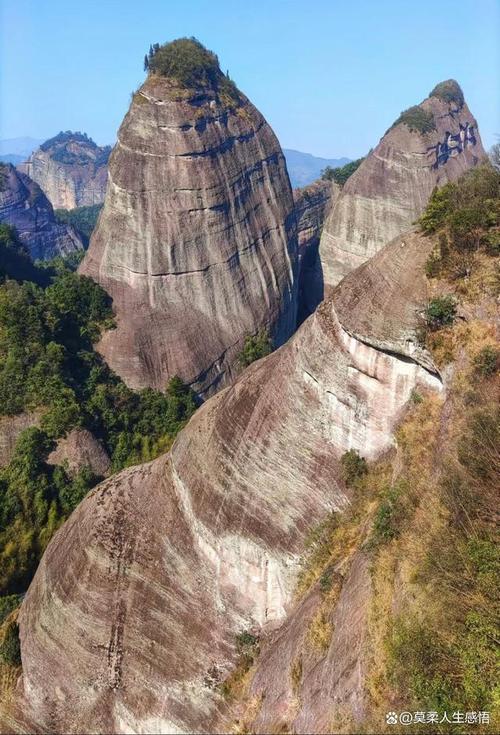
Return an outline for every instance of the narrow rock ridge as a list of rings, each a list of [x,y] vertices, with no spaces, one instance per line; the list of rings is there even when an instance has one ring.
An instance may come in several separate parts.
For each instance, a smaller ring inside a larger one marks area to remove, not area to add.
[[[338,316],[346,308],[345,295],[339,288],[300,328],[284,347],[250,366],[234,384],[204,403],[178,437],[170,453],[148,464],[126,470],[94,489],[51,541],[23,603],[19,616],[23,670],[9,718],[9,728],[28,731],[187,732],[218,731],[225,705],[217,687],[236,661],[235,636],[244,629],[272,629],[284,623],[291,610],[299,557],[308,533],[327,513],[344,508],[349,500],[338,478],[340,456],[353,447],[372,460],[391,446],[393,428],[417,384],[440,390],[441,382],[413,360],[382,352],[348,334]],[[413,282],[417,294],[425,295],[425,277],[415,269],[421,249],[429,251],[432,244],[416,235],[409,237],[403,258],[399,240],[387,246],[386,261],[393,271],[385,296],[395,353],[399,352],[410,329],[409,315],[414,313],[413,330],[418,324],[412,305],[405,309],[402,303]],[[378,296],[367,291],[350,328],[371,339],[364,325]],[[350,686],[351,666],[340,667],[331,685],[332,701],[344,701]],[[350,601],[344,605],[344,618],[338,621],[339,651],[349,644]],[[400,334],[395,319],[403,314]]]
[[[134,98],[123,123],[109,165],[109,183],[105,205],[80,271],[98,281],[113,297],[118,327],[104,336],[98,347],[111,367],[133,388],[151,387],[163,389],[171,376],[178,375],[204,397],[231,381],[239,370],[238,357],[246,336],[266,329],[279,347],[294,331],[297,307],[297,239],[292,195],[281,147],[262,116],[241,92],[230,105],[209,87],[203,91],[180,89],[170,79],[151,74]]]
[[[320,260],[326,293],[348,273],[366,261],[393,238],[410,228],[423,211],[434,188],[454,180],[485,157],[476,121],[466,104],[448,103],[433,93],[416,108],[426,120],[427,132],[421,134],[412,123],[398,121],[388,130],[379,143],[345,184],[324,225],[320,246]],[[456,83],[457,95],[461,88]]]
[[[100,147],[84,134],[67,132],[56,135],[44,143],[32,153],[27,162],[19,167],[22,172],[27,174],[38,184],[49,200],[54,208],[72,209],[77,207],[94,205],[104,201],[107,183],[107,165],[111,150],[110,146]]]
[[[297,219],[299,255],[299,297],[298,318],[299,324],[311,314],[323,299],[323,280],[318,251],[323,224],[340,191],[339,186],[329,181],[319,180],[306,187],[294,190],[294,200]]]
[[[58,255],[67,255],[83,248],[82,240],[73,227],[56,221],[52,206],[38,185],[25,174],[19,172],[10,164],[1,164],[0,169],[0,220],[16,228],[20,239],[33,259],[50,259]]]

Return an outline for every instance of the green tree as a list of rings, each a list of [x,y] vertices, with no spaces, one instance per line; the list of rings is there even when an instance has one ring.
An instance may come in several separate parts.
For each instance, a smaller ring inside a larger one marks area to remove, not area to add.
[[[250,335],[245,338],[243,349],[239,356],[239,361],[241,366],[245,367],[249,365],[253,362],[271,353],[272,349],[272,344],[269,336],[265,330],[260,330],[257,335]]]
[[[446,295],[441,297],[437,297],[430,300],[425,311],[425,319],[427,327],[433,331],[452,324],[455,318],[457,306],[454,297],[450,295]]]
[[[7,626],[4,635],[4,637],[0,644],[0,658],[10,665],[17,666],[21,665],[21,654],[19,636],[19,629],[17,623],[13,622]]]
[[[351,486],[368,472],[368,466],[366,460],[361,456],[359,454],[357,450],[351,449],[344,453],[341,458],[341,471],[342,477],[347,486]]]

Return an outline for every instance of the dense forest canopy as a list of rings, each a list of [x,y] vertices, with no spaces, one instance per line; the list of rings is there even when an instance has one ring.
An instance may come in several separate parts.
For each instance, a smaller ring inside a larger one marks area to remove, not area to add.
[[[103,330],[114,327],[110,298],[96,283],[71,271],[61,258],[38,268],[26,260],[13,229],[2,225],[0,229],[0,261],[3,267],[0,289],[0,416],[34,411],[39,417],[38,425],[21,432],[10,464],[0,471],[0,595],[22,592],[28,585],[43,551],[55,530],[99,479],[86,467],[71,475],[65,467],[48,464],[47,458],[59,439],[75,428],[86,428],[100,441],[110,457],[113,471],[138,462],[149,460],[169,448],[175,435],[195,410],[194,394],[177,378],[171,379],[164,393],[148,389],[138,392],[131,391],[106,365],[93,346]]]

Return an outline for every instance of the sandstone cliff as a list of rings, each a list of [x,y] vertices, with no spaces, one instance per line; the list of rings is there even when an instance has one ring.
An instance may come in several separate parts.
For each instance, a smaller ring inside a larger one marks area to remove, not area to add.
[[[404,112],[346,183],[324,225],[320,247],[321,266],[326,290],[336,284],[350,271],[368,259],[393,238],[410,227],[422,212],[434,187],[456,180],[465,170],[475,165],[485,156],[476,121],[464,100],[462,92],[457,83],[451,80],[437,86],[430,96],[419,105]]]
[[[59,223],[55,220],[52,206],[37,184],[26,175],[17,171],[12,165],[1,164],[0,169],[0,220],[16,228],[20,239],[33,259],[49,259],[58,255],[66,255],[84,247],[80,237],[70,225]]]
[[[330,181],[318,180],[307,186],[293,191],[297,225],[299,253],[299,298],[298,319],[300,323],[314,311],[317,306],[323,299],[323,281],[318,251],[323,224],[339,192],[339,187]]]
[[[353,447],[369,458],[376,458],[391,445],[393,426],[417,383],[440,391],[441,383],[428,355],[414,348],[418,312],[428,296],[422,266],[433,244],[411,232],[389,245],[372,265],[350,275],[350,290],[339,289],[319,307],[284,347],[248,368],[237,382],[202,405],[178,438],[169,454],[148,464],[126,470],[93,490],[49,544],[20,612],[23,672],[7,725],[16,731],[195,732],[219,731],[225,705],[217,687],[236,659],[235,635],[246,629],[268,629],[280,625],[293,609],[292,595],[297,574],[297,562],[309,530],[331,511],[343,509],[349,500],[339,478],[339,455]],[[363,635],[353,648],[352,605],[364,597],[369,580],[363,558],[358,559],[360,571],[346,591],[333,653],[336,675],[329,685],[332,699],[351,709],[358,704],[343,693],[354,690],[349,679]],[[275,691],[288,684],[283,672],[272,668]],[[378,277],[384,275],[384,290],[380,293]],[[387,320],[373,313],[383,307]]]
[[[72,209],[77,207],[93,205],[104,201],[107,183],[107,165],[111,150],[110,146],[101,147],[84,134],[68,131],[59,134],[43,143],[38,149],[33,152],[27,162],[20,167],[23,172],[27,174],[38,184],[49,200],[54,208]]]
[[[123,123],[109,165],[109,183],[104,207],[80,271],[98,281],[113,296],[118,328],[106,334],[98,347],[111,367],[132,387],[164,388],[169,377],[176,374],[203,394],[214,390],[233,377],[245,336],[267,329],[278,347],[289,337],[295,327],[297,307],[296,265],[297,247],[292,195],[281,147],[266,121],[246,97],[233,87],[217,68],[214,82],[199,86],[180,86],[171,78],[152,73],[136,94]]]

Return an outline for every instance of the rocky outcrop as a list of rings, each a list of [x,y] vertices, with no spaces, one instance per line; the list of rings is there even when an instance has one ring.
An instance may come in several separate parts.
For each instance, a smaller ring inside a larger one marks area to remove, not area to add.
[[[318,180],[303,188],[294,190],[294,201],[297,220],[297,225],[299,252],[299,297],[298,318],[299,324],[316,309],[317,305],[323,300],[323,280],[318,252],[322,228],[329,211],[339,192],[339,187],[330,181]]]
[[[33,259],[49,259],[59,255],[66,255],[84,247],[80,237],[70,225],[56,222],[52,206],[37,184],[26,175],[18,171],[11,165],[1,164],[0,169],[0,220],[16,228],[19,238]]]
[[[27,162],[19,168],[38,184],[49,200],[54,208],[72,209],[77,207],[94,205],[104,201],[107,183],[107,165],[111,150],[110,146],[100,147],[87,135],[76,132],[62,132],[48,140],[32,153]]]
[[[98,281],[113,297],[118,327],[105,335],[98,347],[111,367],[133,388],[149,386],[163,390],[170,376],[178,375],[200,393],[207,395],[234,377],[245,336],[267,329],[277,347],[289,337],[295,327],[297,306],[296,266],[297,248],[292,195],[281,147],[268,124],[246,97],[232,87],[222,93],[217,85],[185,88],[169,78],[152,73],[133,98],[109,163],[109,183],[105,204],[80,271]]]
[[[458,83],[450,81],[440,85],[419,105],[403,113],[345,184],[326,221],[321,238],[320,251],[321,266],[326,290],[334,286],[349,272],[367,260],[393,238],[410,227],[423,211],[434,188],[455,180],[469,168],[475,165],[485,156],[476,121],[464,100]]]
[[[72,476],[84,467],[89,467],[97,477],[105,477],[109,472],[111,463],[108,454],[102,445],[89,430],[75,428],[67,436],[59,440],[56,447],[48,456],[47,463],[65,465]]]
[[[341,510],[349,500],[339,478],[339,456],[353,447],[372,460],[392,445],[392,429],[417,383],[439,390],[442,384],[428,356],[413,348],[419,311],[427,297],[422,265],[433,244],[412,233],[391,243],[372,267],[350,275],[352,298],[343,286],[326,299],[283,348],[250,366],[236,383],[204,403],[178,437],[170,453],[148,464],[128,469],[94,489],[50,542],[19,614],[23,672],[7,722],[13,731],[186,732],[218,731],[225,706],[217,687],[236,660],[235,637],[241,630],[277,627],[293,614],[293,593],[300,554],[310,529],[330,511]],[[341,599],[330,662],[335,661],[335,677],[327,666],[317,670],[309,691],[316,700],[298,715],[307,731],[320,705],[316,688],[327,680],[332,703],[352,710],[357,704],[348,693],[363,685],[355,670],[362,641],[362,604],[369,583],[365,561],[360,557]],[[351,605],[360,604],[360,640],[353,638]],[[372,334],[369,317],[377,307],[386,309],[387,329],[380,317]],[[285,676],[270,665],[277,681],[269,696],[278,696]],[[383,294],[374,278],[384,272]]]
[[[0,467],[7,466],[12,458],[17,440],[22,431],[31,427],[38,425],[40,420],[40,413],[33,411],[10,416],[0,416]]]

